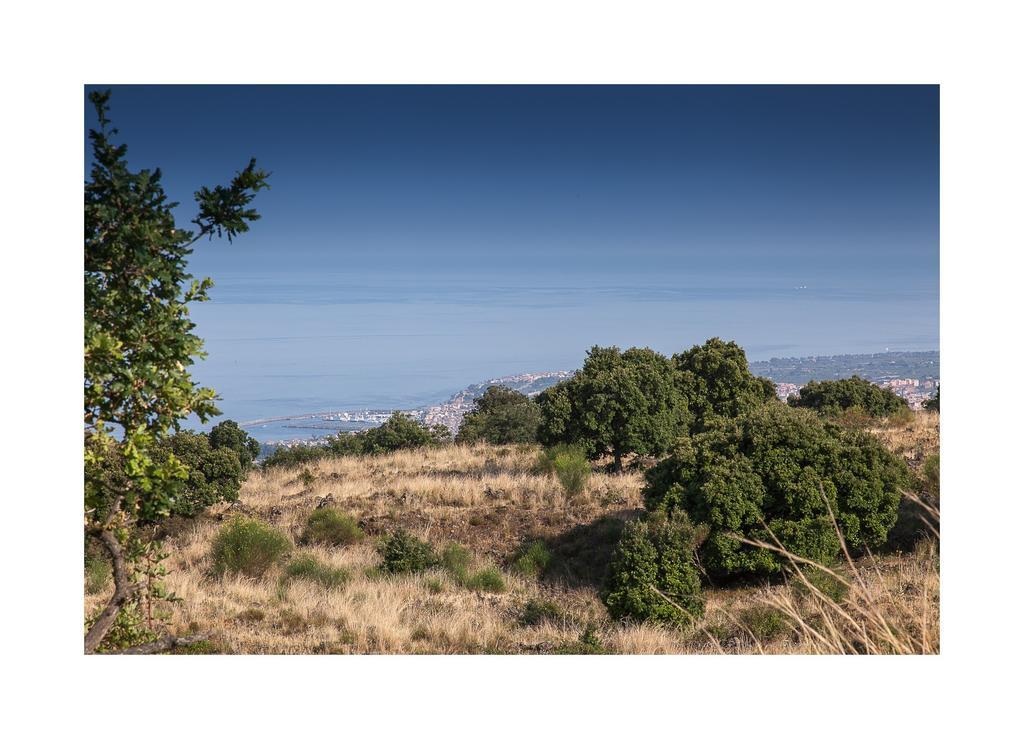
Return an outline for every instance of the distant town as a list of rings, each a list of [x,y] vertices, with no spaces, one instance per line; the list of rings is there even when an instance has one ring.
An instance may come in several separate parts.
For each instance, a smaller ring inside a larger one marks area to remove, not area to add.
[[[934,395],[939,385],[939,351],[920,352],[892,352],[793,358],[778,358],[750,363],[751,372],[774,381],[778,397],[784,400],[812,380],[829,380],[858,375],[894,392],[916,409]],[[267,450],[276,446],[321,445],[327,436],[377,426],[396,410],[427,424],[441,424],[456,432],[465,413],[472,409],[473,401],[492,385],[502,385],[533,396],[571,376],[572,370],[520,374],[495,378],[469,386],[440,404],[411,409],[371,409],[322,412],[255,420],[239,424],[248,429],[272,427],[278,430],[282,438],[263,443]]]

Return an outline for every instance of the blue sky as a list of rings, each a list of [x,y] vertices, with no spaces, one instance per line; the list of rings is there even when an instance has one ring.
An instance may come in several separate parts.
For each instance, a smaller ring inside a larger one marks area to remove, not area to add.
[[[115,86],[111,114],[135,168],[162,166],[169,195],[182,202],[182,222],[192,217],[191,194],[199,185],[224,182],[252,156],[274,175],[256,203],[264,218],[235,243],[198,244],[191,266],[217,283],[211,302],[195,309],[196,320],[211,356],[195,373],[222,393],[224,410],[235,417],[425,400],[488,377],[520,371],[574,368],[592,343],[639,344],[671,353],[715,334],[738,339],[754,359],[782,355],[938,348],[938,88],[933,86],[526,86],[325,87]]]

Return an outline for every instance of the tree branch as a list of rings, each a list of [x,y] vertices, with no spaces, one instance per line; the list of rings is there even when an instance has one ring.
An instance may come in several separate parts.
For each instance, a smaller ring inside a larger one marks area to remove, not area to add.
[[[85,636],[84,647],[86,655],[94,653],[116,621],[117,616],[124,604],[138,591],[141,586],[130,582],[122,549],[113,530],[106,526],[94,534],[104,545],[110,555],[115,586],[115,592]],[[119,505],[115,505],[108,522],[112,517]]]

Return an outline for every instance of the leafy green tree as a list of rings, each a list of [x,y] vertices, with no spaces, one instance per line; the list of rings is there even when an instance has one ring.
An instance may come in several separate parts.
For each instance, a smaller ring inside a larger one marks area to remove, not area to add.
[[[260,443],[241,428],[232,420],[226,420],[213,427],[209,433],[209,444],[212,449],[218,449],[225,448],[234,451],[237,455],[241,464],[243,471],[248,471],[260,453]]]
[[[440,445],[451,441],[451,434],[448,428],[440,424],[429,426],[414,419],[399,411],[395,411],[382,425],[356,434],[361,440],[361,454],[384,454],[406,449]]]
[[[217,502],[237,500],[244,472],[238,452],[229,447],[214,448],[209,437],[205,434],[188,431],[181,431],[162,441],[152,455],[155,462],[164,463],[172,456],[186,467],[187,477],[177,491],[169,505],[170,513],[185,516],[193,516]]]
[[[940,411],[940,398],[939,396],[940,388],[937,388],[934,397],[931,398],[923,403],[923,406],[926,410],[938,412]]]
[[[753,375],[750,371],[744,350],[734,342],[726,342],[716,337],[673,356],[678,386],[693,416],[694,430],[702,430],[716,417],[735,417],[765,403],[776,400],[774,385],[770,380]]]
[[[483,394],[474,400],[474,408],[464,416],[456,438],[457,443],[473,443],[483,441],[493,444],[527,443],[536,441],[537,431],[540,424],[540,410],[537,404],[525,394],[503,386],[494,385],[487,388]]]
[[[835,417],[850,409],[857,409],[871,417],[883,417],[905,412],[909,407],[906,401],[892,392],[858,376],[832,381],[812,381],[803,386],[798,394],[787,399],[790,406],[796,407],[809,408],[824,416]]]
[[[888,451],[873,435],[825,422],[809,411],[771,402],[734,419],[718,418],[709,429],[692,437],[682,437],[671,455],[648,471],[644,502],[649,511],[685,511],[695,524],[710,526],[709,536],[701,547],[700,560],[710,573],[722,575],[778,572],[782,563],[778,556],[768,550],[740,542],[737,537],[772,542],[774,537],[793,554],[826,563],[841,551],[832,515],[851,549],[881,545],[896,521],[901,492],[912,480],[905,462]]]
[[[582,368],[572,377],[542,392],[538,398],[541,411],[541,422],[538,432],[538,439],[547,446],[561,443],[581,446],[592,460],[608,454],[613,456],[615,470],[621,470],[625,454],[659,454],[668,450],[676,437],[686,431],[690,418],[685,399],[677,387],[671,362],[665,357],[647,348],[633,348],[622,351],[615,347],[594,347],[590,350]]]
[[[126,160],[127,147],[112,140],[117,133],[109,121],[109,92],[89,95],[98,117],[99,129],[89,131],[93,160],[84,193],[84,401],[86,534],[101,541],[111,559],[115,589],[107,605],[89,622],[84,643],[86,653],[96,652],[126,604],[137,604],[140,599],[167,597],[144,570],[155,557],[151,544],[140,542],[133,523],[167,515],[189,472],[173,454],[157,460],[158,445],[191,413],[204,421],[216,414],[214,390],[194,384],[188,367],[202,355],[202,343],[189,316],[189,303],[205,300],[212,281],[192,279],[186,261],[198,239],[226,236],[230,242],[260,216],[250,206],[256,192],[266,187],[267,174],[251,160],[227,185],[200,188],[195,194],[197,210],[193,231],[178,228],[172,211],[178,204],[168,201],[162,186],[160,169],[131,171]]]

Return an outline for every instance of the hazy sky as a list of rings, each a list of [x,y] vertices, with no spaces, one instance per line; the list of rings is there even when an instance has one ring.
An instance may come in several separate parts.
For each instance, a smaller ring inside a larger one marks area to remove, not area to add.
[[[346,407],[425,401],[485,378],[522,371],[575,368],[591,344],[649,345],[669,354],[715,334],[742,342],[752,357],[938,348],[938,88],[929,86],[575,87],[322,87],[114,86],[111,114],[135,168],[161,166],[184,223],[193,215],[191,194],[199,185],[223,183],[252,156],[274,175],[256,203],[264,218],[235,243],[201,243],[191,263],[196,273],[214,277],[213,301],[193,311],[211,356],[195,373],[221,393],[226,413],[239,418]]]

